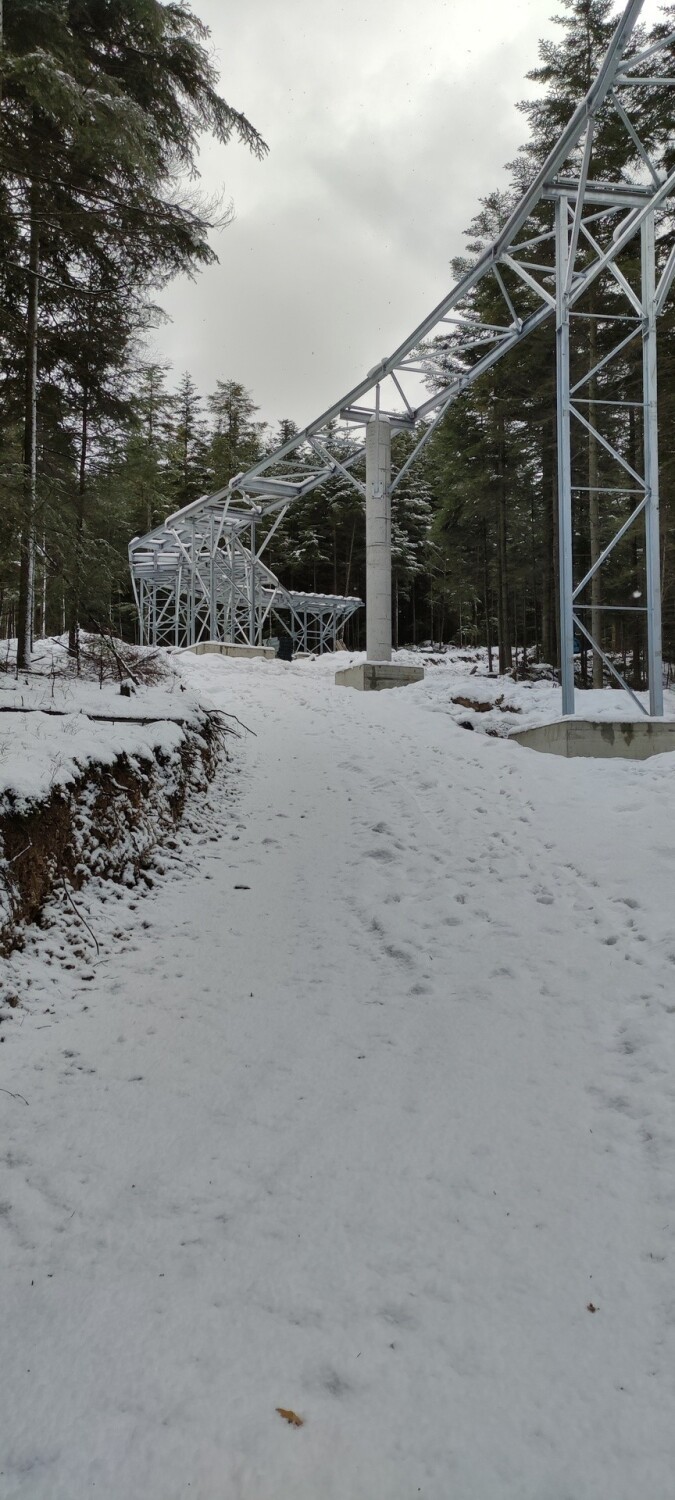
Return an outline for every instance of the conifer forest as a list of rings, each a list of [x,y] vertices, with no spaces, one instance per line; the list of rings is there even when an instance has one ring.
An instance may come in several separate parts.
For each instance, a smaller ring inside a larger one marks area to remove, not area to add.
[[[293,413],[279,413],[277,425],[261,422],[255,395],[225,366],[214,390],[200,392],[190,372],[158,363],[148,355],[166,284],[180,273],[196,274],[214,258],[211,230],[226,223],[229,211],[201,197],[192,175],[201,138],[236,139],[260,157],[268,148],[253,124],[224,101],[208,48],[206,29],[188,6],[135,0],[100,5],[88,0],[41,5],[15,0],[5,8],[2,47],[0,230],[0,636],[19,639],[19,657],[32,637],[68,632],[75,653],[80,630],[109,629],[133,641],[137,623],[127,569],[127,542],[272,451],[294,430]],[[545,325],[453,406],[394,495],[394,645],[447,641],[485,645],[501,670],[517,669],[527,654],[555,666],[557,653],[556,417],[554,329]],[[454,278],[492,238],[594,77],[615,25],[611,0],[558,0],[555,38],[541,45],[523,114],[523,146],[466,231],[465,253],[451,263]],[[340,477],[293,506],[271,542],[265,559],[289,588],[365,596],[364,503]],[[675,316],[672,299],[659,323],[659,374],[664,650],[667,663],[675,657],[675,453],[671,440],[675,401]],[[607,457],[595,438],[578,430],[576,462],[587,466],[593,496],[575,495],[575,553],[582,568],[596,560],[630,497],[597,494]],[[633,687],[645,684],[644,616],[618,610],[600,615],[604,649],[615,654]],[[641,597],[644,585],[643,546],[633,533],[595,583],[594,606]],[[654,159],[668,167],[673,125],[644,88],[635,104],[635,126]],[[629,458],[642,444],[640,408],[598,409],[612,443]],[[607,124],[595,142],[594,171],[610,181],[621,175],[627,135]],[[581,352],[594,365],[615,335],[610,324],[589,322],[574,336],[591,342]],[[641,378],[639,342],[626,347],[621,372],[622,396],[628,404]],[[639,43],[673,29],[675,7],[665,7],[652,34],[643,28]],[[602,662],[581,656],[582,680],[602,683]],[[362,611],[347,624],[347,645],[362,645]],[[476,290],[476,311],[488,322],[490,289]],[[411,435],[399,434],[393,442],[400,460]],[[550,204],[537,210],[546,229]],[[433,350],[427,378],[434,385]]]

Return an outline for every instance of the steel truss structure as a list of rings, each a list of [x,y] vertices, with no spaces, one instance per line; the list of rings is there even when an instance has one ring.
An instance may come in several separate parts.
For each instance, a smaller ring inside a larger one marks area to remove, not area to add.
[[[133,585],[139,618],[141,643],[183,647],[207,640],[257,645],[274,629],[290,636],[294,651],[334,650],[348,620],[362,605],[360,598],[297,592],[285,589],[261,558],[276,524],[259,541],[255,516],[205,498],[170,517],[162,527],[131,543],[130,552]]]
[[[675,174],[641,138],[631,115],[631,99],[645,89],[657,104],[675,84],[674,31],[648,47],[630,47],[644,0],[629,0],[596,78],[533,181],[494,240],[450,292],[395,350],[355,387],[273,453],[221,489],[172,516],[161,529],[131,543],[130,559],[144,639],[195,639],[206,629],[216,638],[258,640],[279,585],[261,561],[261,553],[291,504],[340,473],[368,500],[379,503],[380,565],[390,546],[390,499],[453,402],[546,321],[556,324],[560,633],[563,713],[574,713],[574,633],[578,630],[600,654],[611,674],[632,692],[592,631],[601,605],[593,603],[590,627],[586,590],[630,530],[643,527],[646,602],[625,606],[647,613],[650,713],[662,714],[656,327],[675,273],[675,237],[671,219]],[[575,583],[572,508],[593,490],[614,494],[615,530],[592,565]],[[613,181],[597,181],[592,174],[594,140],[609,114],[624,134],[627,166]],[[615,475],[609,485],[576,483],[572,431],[576,428],[602,449]],[[569,333],[581,318],[619,332],[611,352],[571,372],[571,356],[583,359]],[[398,468],[367,468],[368,428],[372,435],[408,431],[415,436]],[[603,409],[615,411],[630,404],[642,413],[642,461],[627,453],[621,432],[603,420]],[[621,375],[621,356],[635,338],[642,342],[642,392],[628,404],[611,383]],[[499,312],[487,323],[476,306],[477,288],[488,280]],[[378,642],[389,628],[380,618]]]
[[[363,605],[359,597],[326,595],[284,589],[278,586],[272,606],[272,613],[278,627],[291,638],[293,651],[305,653],[321,653],[335,650],[342,637],[346,622]]]

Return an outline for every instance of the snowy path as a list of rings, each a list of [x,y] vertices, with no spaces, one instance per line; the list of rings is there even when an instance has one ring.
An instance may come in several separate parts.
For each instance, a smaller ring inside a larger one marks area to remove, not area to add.
[[[0,1447],[1,1500],[184,1500],[601,1500],[667,1500],[673,1494],[675,1382],[675,958],[671,757],[641,764],[566,762],[465,732],[430,708],[424,687],[374,695],[335,690],[324,666],[239,665],[202,657],[189,665],[190,678],[257,731],[237,744],[209,823],[146,898],[92,895],[82,903],[105,948],[95,971],[48,960],[53,928],[19,961],[31,983],[25,1017],[4,1027],[0,1083],[29,1102],[0,1094],[3,1420]],[[277,1405],[302,1413],[302,1431],[280,1420]]]

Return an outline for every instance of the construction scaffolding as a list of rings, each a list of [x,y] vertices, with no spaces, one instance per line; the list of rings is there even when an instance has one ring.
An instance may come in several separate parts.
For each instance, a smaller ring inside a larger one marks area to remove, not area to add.
[[[390,356],[372,369],[364,380],[273,453],[220,490],[169,518],[164,527],[132,543],[129,556],[144,640],[193,642],[206,631],[216,639],[258,641],[270,615],[291,621],[291,633],[308,642],[304,608],[285,591],[260,559],[289,505],[339,474],[363,496],[367,523],[367,651],[369,660],[388,661],[391,649],[391,497],[452,403],[532,333],[550,320],[556,329],[558,490],[561,678],[564,714],[573,713],[575,631],[584,636],[625,690],[635,696],[596,636],[602,605],[587,589],[630,531],[644,563],[645,597],[624,606],[647,616],[650,713],[662,715],[656,328],[675,274],[674,170],[666,141],[659,154],[642,140],[630,112],[630,97],[646,89],[655,105],[675,87],[674,31],[631,53],[631,41],[644,0],[629,0],[595,80],[543,165],[496,237],[461,280]],[[614,498],[615,530],[591,565],[575,582],[572,515],[572,495],[591,499],[610,490]],[[611,353],[570,372],[570,322],[583,317],[606,331],[616,324],[618,340]],[[594,140],[607,113],[624,133],[626,166],[609,182],[592,176]],[[576,483],[570,433],[575,423],[614,465],[610,484]],[[637,400],[625,401],[612,381],[621,354],[634,338],[642,342],[642,390]],[[641,411],[642,461],[602,422],[602,408],[625,406]],[[319,650],[337,636],[343,609],[361,602],[325,597],[325,611],[308,609]],[[400,430],[412,432],[417,440],[398,469],[389,466],[389,440]],[[477,310],[475,291],[488,278],[500,312],[487,324]]]

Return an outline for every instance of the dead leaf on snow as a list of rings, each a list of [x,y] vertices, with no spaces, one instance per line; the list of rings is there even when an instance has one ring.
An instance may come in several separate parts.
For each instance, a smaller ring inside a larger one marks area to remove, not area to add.
[[[297,1413],[289,1409],[275,1408],[279,1415],[291,1425],[298,1427],[304,1426],[304,1419],[300,1417]]]
[[[587,1310],[592,1313],[597,1312],[598,1308],[591,1301],[587,1306]]]

